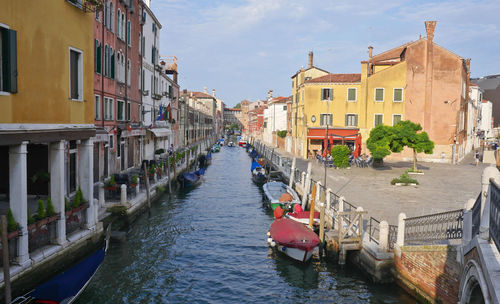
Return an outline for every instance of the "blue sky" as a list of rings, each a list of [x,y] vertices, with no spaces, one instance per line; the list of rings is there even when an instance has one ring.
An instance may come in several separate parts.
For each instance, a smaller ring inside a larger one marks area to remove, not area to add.
[[[197,91],[216,89],[217,96],[223,99],[227,106],[232,106],[244,99],[253,100],[266,98],[268,89],[274,90],[274,95],[289,96],[291,92],[291,76],[303,66],[307,66],[308,52],[314,50],[314,65],[334,73],[360,73],[360,62],[368,58],[367,47],[372,45],[376,54],[410,41],[418,40],[420,34],[425,37],[424,20],[437,20],[435,42],[465,58],[471,58],[472,77],[476,77],[500,73],[500,0],[475,1],[471,0],[432,1],[378,0],[364,1],[268,0],[152,0],[151,7],[156,16],[162,24],[160,55],[177,55],[179,67],[179,81],[182,88]]]

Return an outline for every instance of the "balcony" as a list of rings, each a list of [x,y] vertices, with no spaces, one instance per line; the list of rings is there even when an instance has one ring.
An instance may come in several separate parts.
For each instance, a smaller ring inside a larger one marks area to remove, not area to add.
[[[162,97],[162,95],[160,94],[153,93],[152,96],[153,99],[160,100]]]
[[[87,13],[92,12],[101,11],[103,8],[103,1],[101,0],[64,0],[67,2]]]

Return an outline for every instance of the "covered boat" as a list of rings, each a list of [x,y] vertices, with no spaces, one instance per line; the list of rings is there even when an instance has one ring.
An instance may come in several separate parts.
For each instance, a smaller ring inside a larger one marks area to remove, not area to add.
[[[210,165],[212,160],[212,153],[210,152],[208,152],[205,158],[206,166]]]
[[[233,142],[231,141],[232,142],[228,142],[227,146],[230,147],[234,147],[235,146]]]
[[[310,216],[310,211],[301,211],[297,212],[290,212],[285,216],[295,221],[299,222],[303,224],[309,224]],[[314,212],[314,222],[319,224],[320,220],[320,212]]]
[[[205,170],[206,169],[202,168],[198,170],[193,172],[186,172],[182,174],[177,177],[179,183],[180,183],[185,187],[189,187],[194,186],[200,183],[201,181],[201,176],[204,175]]]
[[[264,183],[268,180],[267,179],[264,168],[256,161],[254,160],[252,163],[251,167],[252,177],[253,182],[259,185],[265,184]]]
[[[242,140],[239,140],[238,144],[241,148],[242,147],[246,148],[247,142],[246,140],[240,139]]]
[[[278,181],[273,181],[265,183],[263,187],[265,198],[264,198],[269,208],[274,209],[279,206],[286,211],[293,211],[294,204],[301,204],[300,200],[296,192],[290,187],[282,182]]]
[[[218,144],[214,144],[212,147],[212,152],[217,153],[215,152],[220,152],[220,145]]]
[[[282,218],[274,221],[271,225],[269,232],[270,240],[268,240],[271,246],[277,247],[278,251],[279,251],[296,260],[302,262],[306,262],[311,258],[313,250],[319,245],[320,241],[319,237],[310,229],[304,225],[288,218]]]

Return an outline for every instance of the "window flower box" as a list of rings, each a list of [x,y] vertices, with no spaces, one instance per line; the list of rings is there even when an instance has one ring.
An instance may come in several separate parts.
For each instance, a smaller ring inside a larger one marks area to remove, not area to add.
[[[88,207],[88,203],[85,203],[75,208],[68,210],[65,212],[65,216],[66,218],[70,217],[74,214],[78,212],[87,208]]]

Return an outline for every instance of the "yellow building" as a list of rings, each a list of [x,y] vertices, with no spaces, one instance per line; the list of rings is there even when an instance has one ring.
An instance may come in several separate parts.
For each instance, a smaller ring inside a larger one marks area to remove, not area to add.
[[[66,197],[70,199],[79,187],[87,203],[85,227],[93,229],[97,214],[94,210],[93,189],[93,144],[90,138],[95,135],[94,119],[93,68],[93,23],[95,6],[87,5],[84,0],[52,1],[35,2],[26,0],[0,0],[0,169],[1,180],[6,181],[0,187],[0,204],[8,205],[21,229],[16,253],[17,263],[24,268],[31,264],[30,254],[38,249],[28,246],[27,209],[34,210],[35,197],[51,198],[55,211],[61,214],[56,221],[56,235],[51,244],[66,244],[68,234],[79,227],[67,225],[64,214]]]
[[[294,95],[293,112],[292,117],[294,118],[292,135],[296,144],[295,153],[304,158],[311,158],[318,154],[324,154],[326,146],[330,150],[331,146],[337,144],[348,144],[354,152],[356,156],[364,152],[364,145],[371,129],[378,124],[392,125],[403,118],[404,108],[403,100],[406,77],[406,65],[371,66],[366,62],[362,62],[360,74],[331,74],[318,69],[313,72],[321,75],[317,77],[307,75],[308,70],[301,70],[292,77],[292,91]],[[310,56],[310,65],[312,60],[312,53]],[[374,70],[369,72],[369,67]]]

